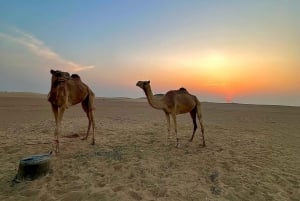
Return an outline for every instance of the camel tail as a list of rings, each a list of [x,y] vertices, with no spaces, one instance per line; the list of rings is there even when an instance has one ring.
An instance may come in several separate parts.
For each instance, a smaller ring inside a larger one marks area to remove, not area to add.
[[[202,118],[202,114],[201,103],[196,96],[194,96],[196,103],[196,105],[194,109],[197,111],[198,116],[199,120]]]
[[[88,103],[88,106],[89,110],[95,110],[94,102],[95,96],[95,95],[92,90],[89,89],[88,96],[87,97],[88,101],[87,99]]]
[[[197,107],[196,105],[197,111],[199,116],[198,117],[200,120],[202,117],[202,113],[201,102],[197,100]]]

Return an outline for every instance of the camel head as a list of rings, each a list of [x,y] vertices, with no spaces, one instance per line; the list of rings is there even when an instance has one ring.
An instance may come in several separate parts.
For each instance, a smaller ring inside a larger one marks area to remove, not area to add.
[[[146,89],[146,87],[150,85],[150,81],[139,81],[136,83],[136,87],[137,86],[144,90]]]
[[[70,74],[68,72],[64,72],[59,70],[52,70],[51,68],[50,74],[51,72],[52,76],[59,78],[63,78],[68,79],[70,78]]]
[[[59,70],[52,70],[52,68],[50,72],[52,75],[52,84],[55,83],[62,81],[64,81],[70,79],[70,74],[68,72],[64,72]]]

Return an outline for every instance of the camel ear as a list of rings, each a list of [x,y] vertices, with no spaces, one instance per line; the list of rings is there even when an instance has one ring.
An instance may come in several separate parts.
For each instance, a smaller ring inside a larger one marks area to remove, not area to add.
[[[149,84],[150,84],[150,80],[146,82],[148,83]]]
[[[50,72],[52,75],[56,72],[52,69],[51,68]]]

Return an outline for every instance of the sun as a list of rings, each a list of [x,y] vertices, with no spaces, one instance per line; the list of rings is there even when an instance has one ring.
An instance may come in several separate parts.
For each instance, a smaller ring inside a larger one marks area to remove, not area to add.
[[[211,69],[216,70],[220,69],[219,70],[223,67],[226,66],[227,62],[228,62],[225,56],[219,53],[212,53],[204,57],[202,62],[204,66],[208,68],[213,68]]]
[[[185,67],[201,70],[213,72],[213,71],[217,71],[222,70],[222,69],[227,67],[229,62],[229,60],[227,56],[226,55],[219,52],[211,52],[203,54],[202,54],[190,56],[191,57],[185,57],[182,62],[179,62]]]
[[[194,85],[206,90],[215,93],[223,95],[226,102],[232,102],[235,93],[239,90],[238,87],[238,73],[236,70],[236,64],[234,59],[229,55],[224,53],[220,51],[209,51],[204,53],[185,58],[184,65],[189,72],[193,72],[192,79],[190,79],[193,84]]]
[[[197,51],[184,55],[182,55],[172,58],[173,63],[177,71],[173,74],[175,82],[184,82],[185,85],[188,86],[196,91],[214,94],[223,97],[225,102],[233,102],[236,96],[247,93],[257,81],[251,79],[253,72],[246,71],[249,69],[249,65],[246,59],[240,55],[230,51],[222,50],[208,50],[206,51]],[[173,66],[170,71],[174,72]],[[178,79],[180,76],[181,80]]]
[[[227,80],[229,73],[230,75],[229,63],[229,59],[224,54],[218,53],[211,53],[203,57],[201,63],[202,67],[211,78],[214,79],[218,80],[219,82],[223,82]]]

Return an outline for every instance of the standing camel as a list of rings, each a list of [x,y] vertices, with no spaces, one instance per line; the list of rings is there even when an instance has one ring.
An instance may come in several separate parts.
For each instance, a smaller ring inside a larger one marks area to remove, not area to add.
[[[56,139],[54,141],[56,145],[55,152],[59,152],[59,136],[61,128],[61,123],[65,109],[66,109],[70,106],[80,103],[82,104],[82,107],[88,118],[88,129],[86,135],[82,140],[86,140],[89,134],[92,125],[92,135],[93,133],[92,141],[92,145],[96,144],[95,143],[94,133],[95,127],[93,111],[95,109],[94,104],[94,100],[95,96],[91,89],[87,85],[81,81],[80,77],[76,74],[71,75],[67,72],[63,72],[58,70],[51,70],[50,72],[52,75],[51,83],[51,87],[50,91],[48,95],[48,101],[51,103],[52,109],[55,119],[56,126],[54,134]]]
[[[148,101],[151,106],[156,109],[163,110],[166,116],[167,120],[168,128],[168,132],[166,138],[166,144],[168,144],[168,140],[170,133],[170,115],[172,116],[174,123],[175,133],[177,142],[176,147],[180,146],[179,145],[179,139],[177,135],[177,128],[176,115],[185,113],[189,112],[193,121],[194,128],[192,136],[190,141],[192,141],[197,128],[196,117],[197,114],[199,121],[201,127],[203,146],[205,146],[204,129],[202,121],[201,106],[199,101],[196,96],[190,94],[185,88],[181,88],[178,90],[173,90],[169,91],[161,98],[154,97],[150,85],[150,81],[138,81],[136,85],[144,91]]]

